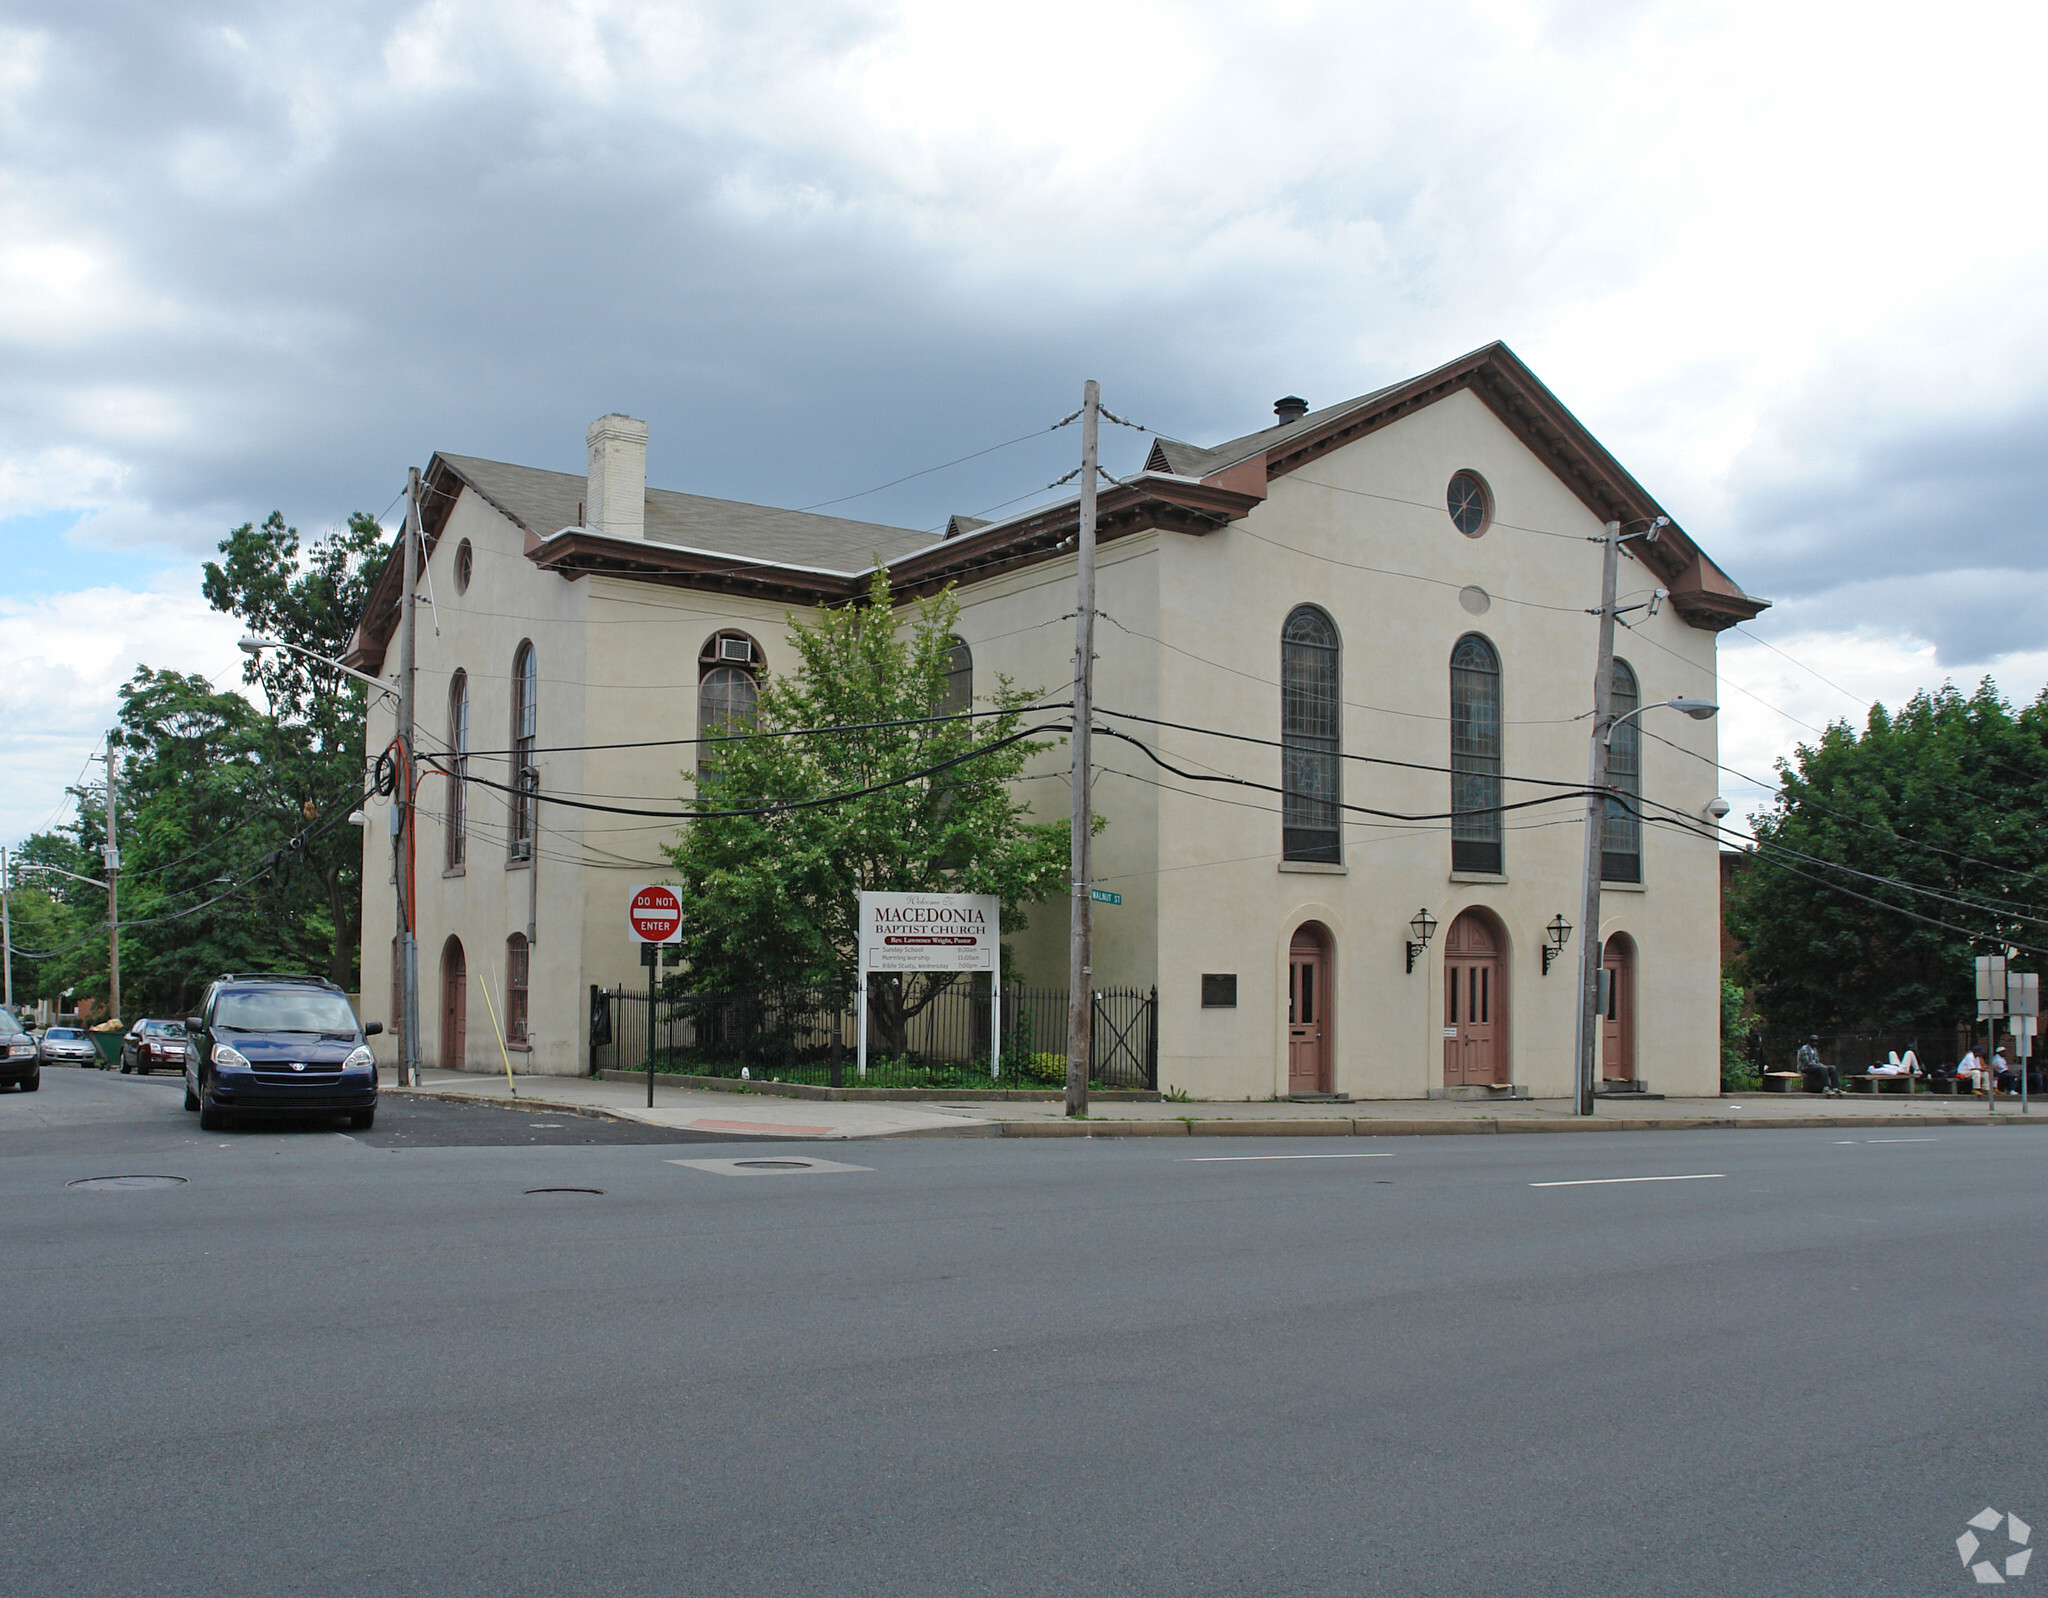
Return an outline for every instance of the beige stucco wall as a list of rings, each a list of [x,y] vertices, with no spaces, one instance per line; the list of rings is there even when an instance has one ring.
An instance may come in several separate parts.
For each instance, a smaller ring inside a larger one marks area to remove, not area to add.
[[[1461,391],[1271,483],[1269,500],[1243,521],[1202,536],[1152,531],[1103,545],[1098,576],[1097,724],[1125,730],[1185,769],[1279,784],[1279,749],[1115,719],[1110,711],[1278,739],[1280,629],[1296,604],[1320,604],[1341,632],[1345,753],[1438,768],[1448,765],[1449,653],[1461,635],[1483,632],[1503,661],[1503,772],[1578,784],[1586,772],[1599,566],[1594,517],[1473,395]],[[1169,776],[1128,743],[1098,737],[1096,881],[1123,893],[1122,905],[1096,907],[1094,984],[1160,987],[1160,1082],[1205,1097],[1260,1098],[1286,1091],[1286,953],[1295,928],[1314,919],[1331,933],[1335,1088],[1358,1097],[1415,1097],[1442,1084],[1442,937],[1461,910],[1482,906],[1506,928],[1511,1077],[1543,1097],[1569,1092],[1581,912],[1582,800],[1509,815],[1502,879],[1454,877],[1446,823],[1349,814],[1340,869],[1281,863],[1279,795]],[[665,878],[666,823],[551,806],[547,794],[654,809],[686,793],[694,738],[698,650],[713,631],[737,627],[761,644],[770,673],[792,665],[784,604],[601,577],[571,583],[531,565],[519,529],[465,491],[433,556],[439,636],[423,610],[419,644],[422,748],[445,736],[449,674],[469,672],[474,771],[508,781],[510,663],[521,637],[539,650],[542,799],[538,872],[507,865],[505,796],[473,787],[468,867],[442,875],[444,783],[423,787],[420,926],[423,1058],[439,1062],[440,953],[453,932],[470,960],[467,1067],[497,1069],[497,1052],[475,979],[481,965],[502,1001],[505,937],[524,926],[537,888],[527,1070],[584,1071],[587,986],[643,980],[623,916],[627,888]],[[1718,1082],[1718,871],[1709,840],[1646,825],[1643,885],[1606,892],[1602,928],[1637,942],[1637,1071],[1662,1092],[1713,1093]],[[997,678],[1070,698],[1075,568],[1072,556],[962,585],[959,633],[974,651],[976,702],[986,706]],[[1620,635],[1646,701],[1715,694],[1714,638],[1665,610]],[[1652,709],[1643,743],[1643,794],[1695,816],[1716,793],[1714,726]],[[364,1013],[388,1008],[392,892],[385,808],[365,833]],[[1431,818],[1448,809],[1447,774],[1350,760],[1342,776],[1346,803]],[[1038,905],[1008,943],[1026,982],[1065,984],[1067,904]],[[1457,469],[1477,470],[1494,491],[1495,525],[1476,541],[1459,535],[1443,510],[1445,484]],[[1041,819],[1066,817],[1068,749],[1063,738],[1034,758],[1017,790]],[[1409,919],[1420,906],[1439,918],[1438,940],[1412,976],[1403,972]],[[1541,976],[1542,927],[1561,911],[1576,929],[1566,960]],[[1236,1009],[1200,1008],[1202,973],[1237,974]],[[454,594],[453,551],[465,536],[477,551],[471,590]],[[1653,579],[1624,559],[1622,601],[1647,598]],[[393,721],[385,701],[371,710],[369,749],[385,747]],[[1459,603],[1466,584],[1492,596],[1476,616]],[[1509,802],[1543,790],[1509,781]]]
[[[1168,538],[1162,546],[1161,607],[1169,635],[1202,662],[1179,657],[1164,678],[1165,719],[1278,736],[1279,631],[1294,605],[1320,604],[1341,631],[1345,752],[1438,767],[1448,764],[1449,654],[1465,632],[1483,632],[1502,657],[1503,772],[1583,782],[1592,689],[1599,568],[1595,518],[1472,394],[1461,392],[1271,484],[1271,498],[1243,521],[1200,539]],[[1317,919],[1333,934],[1335,1089],[1361,1097],[1413,1097],[1442,1084],[1442,935],[1412,976],[1403,973],[1409,917],[1426,906],[1445,929],[1468,906],[1490,909],[1507,929],[1512,1078],[1543,1097],[1568,1093],[1573,1049],[1575,958],[1540,976],[1541,929],[1556,913],[1581,920],[1582,800],[1508,816],[1503,881],[1455,879],[1446,824],[1348,815],[1341,869],[1282,864],[1277,796],[1161,796],[1161,1082],[1207,1097],[1285,1093],[1287,947],[1296,926]],[[1602,920],[1638,941],[1638,1073],[1677,1092],[1717,1090],[1718,897],[1714,845],[1646,826],[1643,889],[1608,892]],[[1637,668],[1645,701],[1714,693],[1714,640],[1666,610],[1623,635],[1619,652]],[[1698,759],[1645,739],[1644,794],[1697,812],[1715,793],[1713,727],[1652,710],[1652,729]],[[1448,809],[1447,774],[1345,762],[1344,802],[1413,816]],[[1163,748],[1277,785],[1280,751],[1167,732]],[[1495,525],[1476,541],[1459,534],[1442,508],[1447,479],[1460,468],[1479,471],[1495,493]],[[1201,972],[1238,973],[1237,1010],[1201,1010]],[[1647,599],[1652,579],[1625,559],[1621,595]],[[1468,583],[1493,597],[1479,616],[1459,604]],[[1542,791],[1508,782],[1508,803]]]

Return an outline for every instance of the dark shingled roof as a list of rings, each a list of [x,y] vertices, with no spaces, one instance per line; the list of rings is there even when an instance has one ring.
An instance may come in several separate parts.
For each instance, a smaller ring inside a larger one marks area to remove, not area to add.
[[[1291,423],[1274,425],[1216,446],[1206,448],[1162,438],[1155,440],[1146,469],[1197,478],[1207,477],[1261,453],[1282,447],[1295,438],[1312,432],[1324,423],[1406,386],[1403,382],[1308,413]]]
[[[647,541],[788,565],[846,573],[867,571],[879,556],[884,563],[941,542],[937,534],[652,488],[644,496]],[[443,453],[439,458],[479,494],[534,536],[545,540],[562,529],[577,526],[588,486],[584,476]]]

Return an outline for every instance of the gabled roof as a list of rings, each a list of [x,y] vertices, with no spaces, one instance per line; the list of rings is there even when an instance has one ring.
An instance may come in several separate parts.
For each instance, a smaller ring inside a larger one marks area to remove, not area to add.
[[[1159,440],[1147,467],[1238,484],[1260,470],[1266,480],[1277,478],[1462,389],[1469,389],[1601,520],[1635,526],[1668,513],[1504,343],[1495,342],[1417,377],[1207,449]],[[1673,520],[1655,543],[1636,542],[1629,547],[1671,590],[1673,608],[1692,625],[1718,631],[1758,614],[1769,602],[1745,594]]]
[[[879,558],[900,597],[1050,559],[1072,543],[1078,523],[1078,499],[1067,499],[991,523],[955,515],[943,535],[655,489],[646,491],[646,539],[617,538],[579,526],[586,480],[580,476],[438,453],[427,469],[423,521],[430,551],[455,500],[465,488],[485,499],[525,532],[527,557],[569,579],[599,573],[670,585],[731,590],[802,605],[856,598]],[[1638,526],[1666,512],[1505,344],[1494,342],[1420,376],[1211,447],[1158,438],[1142,473],[1098,495],[1097,537],[1104,542],[1152,528],[1203,536],[1245,516],[1266,498],[1268,482],[1464,389],[1472,392],[1601,520]],[[1747,595],[1673,522],[1655,543],[1634,542],[1630,550],[1670,588],[1674,611],[1694,626],[1717,631],[1758,614],[1769,603]],[[349,647],[349,664],[375,671],[396,623],[401,576],[387,561]]]
[[[649,487],[645,494],[645,526],[649,540],[681,547],[744,556],[757,560],[852,574],[870,570],[878,556],[887,562],[940,541],[938,534]],[[436,457],[452,476],[474,489],[526,532],[542,541],[582,523],[587,480],[582,476],[445,453]]]
[[[1306,414],[1291,423],[1279,424],[1215,446],[1203,447],[1164,438],[1156,439],[1147,462],[1147,469],[1197,477],[1207,477],[1310,432],[1327,421],[1369,405],[1402,385],[1394,385],[1364,396]]]

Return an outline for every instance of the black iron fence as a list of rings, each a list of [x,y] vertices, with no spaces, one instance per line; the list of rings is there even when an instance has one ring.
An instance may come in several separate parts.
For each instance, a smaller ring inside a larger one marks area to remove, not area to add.
[[[871,977],[867,1075],[857,1075],[857,996],[851,985],[786,986],[720,993],[691,993],[672,979],[655,998],[626,986],[590,990],[591,1070],[653,1070],[681,1074],[829,1085],[953,1089],[1050,1089],[1064,1086],[1067,1066],[1068,1002],[1066,990],[1007,983],[1001,987],[999,1047],[988,979],[977,976],[905,991],[893,978]],[[1114,988],[1092,994],[1091,1086],[1100,1089],[1157,1089],[1157,989]]]

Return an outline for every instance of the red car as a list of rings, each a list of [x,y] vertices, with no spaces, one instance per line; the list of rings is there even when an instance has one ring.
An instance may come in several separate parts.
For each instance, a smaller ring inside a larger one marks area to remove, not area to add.
[[[122,1040],[120,1069],[123,1074],[133,1072],[146,1075],[156,1068],[183,1070],[185,1060],[186,1034],[182,1021],[142,1019],[133,1026]]]

